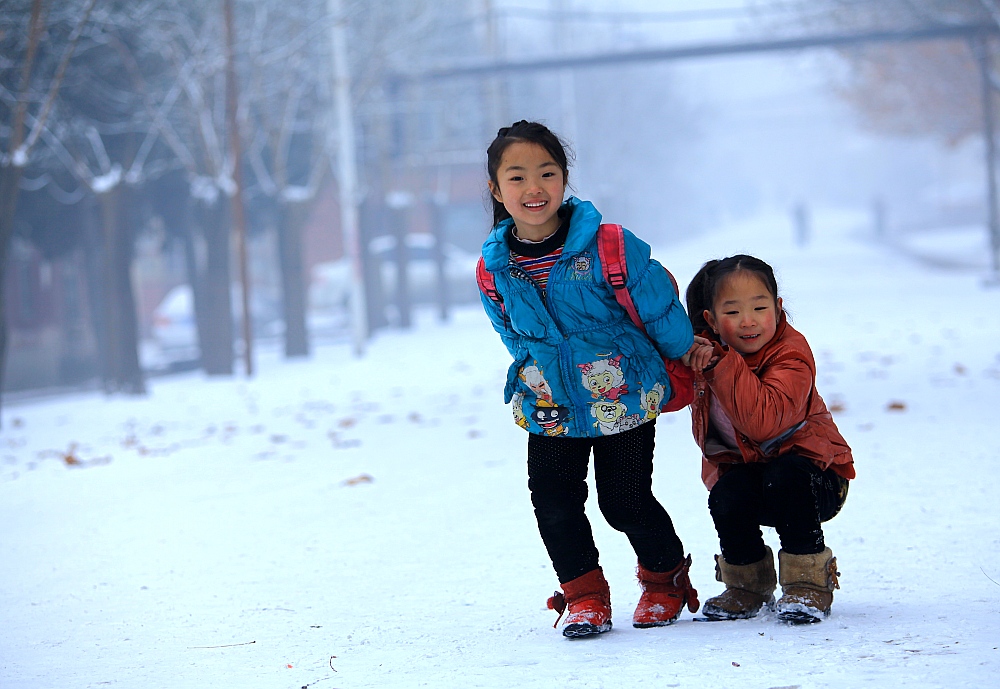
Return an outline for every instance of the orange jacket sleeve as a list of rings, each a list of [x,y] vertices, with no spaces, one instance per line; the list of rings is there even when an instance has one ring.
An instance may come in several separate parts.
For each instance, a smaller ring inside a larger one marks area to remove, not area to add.
[[[716,365],[704,371],[705,380],[737,431],[758,444],[778,436],[804,420],[808,414],[809,402],[815,375],[815,369],[811,356],[792,350],[787,350],[764,362],[758,372],[754,372],[740,354],[731,348],[716,348],[725,353]]]

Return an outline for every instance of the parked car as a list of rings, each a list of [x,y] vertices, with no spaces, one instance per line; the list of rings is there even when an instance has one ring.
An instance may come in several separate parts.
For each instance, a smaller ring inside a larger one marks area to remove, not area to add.
[[[144,357],[147,368],[176,368],[188,362],[197,361],[200,357],[197,329],[194,313],[193,293],[190,285],[182,284],[170,289],[153,312],[150,332],[152,349]],[[263,294],[251,292],[251,312],[254,337],[259,338],[280,335],[284,327],[279,308],[276,302]],[[238,282],[231,286],[231,299],[234,327],[234,339],[240,340],[242,318],[241,297],[242,291]]]
[[[407,280],[411,303],[430,303],[437,300],[438,270],[434,254],[436,238],[432,235],[425,233],[406,234],[407,258]],[[469,296],[476,296],[475,273],[478,256],[446,242],[442,247],[445,277],[450,301],[455,302],[469,301]],[[391,301],[396,292],[397,276],[397,239],[393,235],[374,238],[369,244],[369,256],[379,264],[382,289],[387,300]]]

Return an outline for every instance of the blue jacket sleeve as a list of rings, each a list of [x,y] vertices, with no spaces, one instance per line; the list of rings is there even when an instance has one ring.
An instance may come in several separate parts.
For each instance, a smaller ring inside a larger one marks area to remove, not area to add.
[[[516,357],[519,336],[510,326],[510,321],[506,317],[499,305],[483,293],[480,293],[481,301],[494,329],[499,333],[504,344],[507,348],[512,357]]]
[[[637,311],[645,326],[648,334],[661,356],[671,359],[678,359],[686,353],[693,343],[693,330],[689,319],[681,304],[665,269],[659,262],[650,257],[650,246],[625,229],[626,259],[629,273],[628,288]]]

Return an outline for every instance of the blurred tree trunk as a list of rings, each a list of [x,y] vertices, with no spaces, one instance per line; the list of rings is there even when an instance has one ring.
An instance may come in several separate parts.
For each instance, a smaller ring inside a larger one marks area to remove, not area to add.
[[[230,236],[226,204],[221,194],[213,203],[198,206],[200,223],[206,242],[206,270],[201,282],[204,292],[204,317],[199,337],[202,348],[202,363],[207,375],[232,375],[234,363],[233,340],[234,335],[231,296],[230,261]]]
[[[33,0],[29,26],[28,47],[22,63],[19,88],[13,120],[10,124],[9,149],[5,156],[0,156],[0,394],[2,394],[7,360],[8,334],[5,292],[8,259],[20,182],[25,161],[15,159],[24,139],[24,129],[28,103],[28,93],[38,45],[44,29],[44,23],[41,18],[42,0]]]
[[[104,294],[107,288],[105,283],[106,267],[101,210],[95,197],[89,197],[84,202],[81,214],[84,227],[84,260],[89,311],[91,320],[90,324],[96,341],[97,357],[97,373],[102,381],[110,379],[112,374],[109,365],[110,360],[106,353],[109,349],[107,319]]]
[[[101,354],[106,363],[102,366],[104,390],[109,393],[144,394],[146,390],[138,355],[139,338],[135,301],[131,278],[131,266],[134,249],[134,230],[137,220],[137,190],[124,185],[118,185],[98,196],[103,224],[103,276],[102,309],[104,313],[105,340],[106,346]]]
[[[287,202],[280,205],[278,228],[278,243],[282,291],[283,316],[285,325],[285,357],[303,357],[309,355],[310,350],[306,317],[307,305],[307,282],[304,270],[302,232],[305,222],[308,216],[309,204],[304,202]]]

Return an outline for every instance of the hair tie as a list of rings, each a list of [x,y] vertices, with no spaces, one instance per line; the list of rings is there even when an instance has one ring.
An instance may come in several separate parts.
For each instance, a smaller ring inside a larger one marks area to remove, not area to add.
[[[500,138],[507,137],[513,129],[527,126],[531,124],[526,120],[522,119],[522,120],[516,122],[508,127],[503,127],[498,130],[497,137]]]

